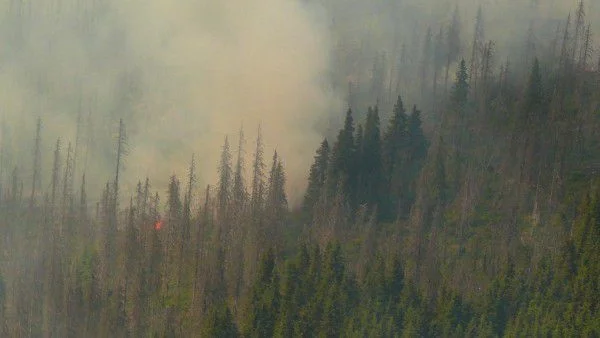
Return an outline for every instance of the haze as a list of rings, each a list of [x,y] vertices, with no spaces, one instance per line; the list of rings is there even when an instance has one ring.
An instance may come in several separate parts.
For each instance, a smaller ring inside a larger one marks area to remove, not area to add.
[[[338,127],[347,105],[348,81],[365,91],[371,78],[374,60],[384,55],[386,94],[360,96],[354,108],[360,111],[379,102],[387,116],[399,88],[411,101],[427,106],[427,98],[417,96],[407,80],[397,76],[403,45],[420,44],[429,25],[434,32],[450,21],[454,6],[458,6],[463,30],[471,32],[478,6],[482,6],[485,20],[486,38],[495,40],[506,52],[506,46],[522,46],[530,24],[540,36],[552,36],[557,23],[575,6],[575,1],[474,1],[343,1],[337,0],[291,1],[169,1],[165,0],[89,1],[60,0],[39,2],[7,0],[1,4],[3,46],[0,53],[0,99],[5,126],[2,138],[5,145],[5,167],[17,167],[26,175],[32,176],[32,147],[36,117],[42,117],[42,168],[51,167],[51,151],[58,137],[62,137],[63,147],[69,142],[77,145],[77,180],[86,172],[91,178],[88,184],[96,200],[102,185],[111,178],[115,163],[116,134],[120,117],[124,119],[128,134],[124,184],[126,193],[141,179],[149,175],[156,187],[163,190],[170,175],[184,173],[192,154],[196,154],[201,170],[199,181],[204,184],[215,182],[218,154],[226,134],[235,145],[238,131],[243,126],[246,138],[245,154],[252,155],[257,126],[261,124],[268,153],[277,148],[286,163],[289,196],[294,204],[305,186],[307,170],[318,142]],[[588,5],[588,16],[597,15],[599,4],[592,2]],[[49,178],[41,176],[42,187],[49,183]],[[2,180],[10,174],[4,171]]]

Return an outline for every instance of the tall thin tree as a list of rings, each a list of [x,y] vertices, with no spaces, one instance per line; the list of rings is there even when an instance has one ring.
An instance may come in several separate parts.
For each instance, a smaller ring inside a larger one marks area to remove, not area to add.
[[[39,116],[36,123],[36,129],[34,149],[33,168],[33,172],[31,192],[30,201],[30,207],[34,207],[35,203],[36,190],[39,185],[40,178],[41,164],[41,158],[40,160],[41,155],[40,151],[41,143],[41,134],[42,122]]]

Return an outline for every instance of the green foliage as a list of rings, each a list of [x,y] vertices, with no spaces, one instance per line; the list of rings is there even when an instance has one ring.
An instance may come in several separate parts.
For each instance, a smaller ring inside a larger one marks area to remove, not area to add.
[[[456,76],[456,80],[454,84],[451,97],[451,101],[455,109],[463,109],[467,103],[469,92],[469,78],[466,63],[464,59],[460,63],[457,72]]]
[[[330,161],[328,166],[327,177],[327,195],[332,197],[340,186],[346,197],[350,197],[354,195],[356,180],[355,164],[356,146],[354,136],[355,127],[352,112],[349,108],[346,114],[343,128],[339,132],[335,143],[332,149]]]
[[[201,337],[227,338],[235,338],[239,336],[233,317],[227,305],[221,304],[222,305],[215,306],[211,309],[204,320],[201,331]]]
[[[308,179],[308,186],[304,197],[303,206],[304,211],[307,215],[311,215],[313,207],[321,195],[325,183],[329,154],[329,144],[326,138],[324,139],[316,153],[313,164],[311,166]]]
[[[484,43],[479,13],[473,53],[479,55],[469,70],[461,59],[458,8],[449,27],[441,27],[435,39],[428,31],[424,50],[436,55],[422,55],[421,100],[425,114],[414,106],[408,115],[400,96],[389,113],[389,94],[383,95],[385,63],[379,56],[373,71],[372,96],[382,97],[376,106],[368,109],[356,128],[352,110],[346,112],[344,125],[331,145],[325,139],[315,154],[301,211],[289,210],[283,161],[275,152],[270,172],[266,173],[259,127],[250,190],[245,186],[241,132],[234,170],[227,137],[222,149],[217,186],[207,188],[204,203],[194,206],[195,163],[191,165],[185,192],[176,176],[170,177],[165,205],[140,183],[128,209],[119,210],[118,171],[114,184],[107,184],[94,217],[88,213],[83,181],[80,208],[74,209],[72,196],[74,161],[81,156],[68,151],[64,174],[59,141],[56,147],[50,185],[46,192],[39,183],[39,149],[35,151],[31,203],[23,203],[24,175],[30,169],[0,160],[4,190],[0,191],[0,216],[4,238],[0,266],[0,336],[120,336],[293,337],[401,337],[600,336],[600,183],[598,179],[600,159],[598,73],[586,63],[588,50],[574,51],[583,40],[565,28],[561,61],[555,62],[555,55],[526,55],[524,64],[503,64],[500,74],[494,74],[493,42]],[[458,66],[453,88],[437,92],[441,71],[449,72]],[[405,71],[409,57],[403,47],[401,71]],[[120,134],[118,154],[122,155],[123,138]],[[44,204],[38,193],[47,195]],[[433,79],[426,77],[431,67]]]
[[[273,250],[268,250],[262,259],[256,283],[253,287],[250,298],[250,302],[247,313],[243,330],[244,336],[249,337],[269,337],[273,336],[276,324],[278,312],[279,314],[281,297],[279,289],[280,285],[279,275],[277,272],[275,264],[275,258]]]

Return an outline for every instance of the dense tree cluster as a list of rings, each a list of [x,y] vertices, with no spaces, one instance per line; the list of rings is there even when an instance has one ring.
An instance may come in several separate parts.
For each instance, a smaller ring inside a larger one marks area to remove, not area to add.
[[[314,162],[311,167],[303,209],[309,213],[314,210],[322,210],[317,204],[327,205],[330,201],[341,200],[354,210],[360,206],[367,206],[370,210],[379,211],[380,219],[392,219],[406,216],[414,200],[416,179],[427,155],[428,142],[424,135],[421,125],[421,113],[415,106],[410,115],[406,114],[402,99],[399,97],[388,126],[382,136],[378,107],[368,109],[364,126],[360,123],[355,131],[352,110],[348,109],[343,129],[341,129],[330,153],[328,139],[324,140],[316,153]]]

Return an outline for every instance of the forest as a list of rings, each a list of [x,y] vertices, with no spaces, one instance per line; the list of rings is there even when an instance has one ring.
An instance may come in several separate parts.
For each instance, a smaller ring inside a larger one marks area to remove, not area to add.
[[[544,41],[532,29],[518,51],[499,51],[494,40],[486,39],[483,7],[465,28],[457,5],[447,23],[429,27],[419,40],[405,46],[395,77],[389,79],[380,57],[373,60],[369,81],[349,82],[344,109],[331,113],[344,122],[334,131],[323,133],[300,192],[288,190],[287,153],[267,145],[287,142],[264,137],[270,121],[252,127],[257,137],[246,147],[247,125],[231,126],[235,137],[224,136],[220,147],[214,182],[204,185],[205,157],[189,154],[187,173],[160,179],[166,187],[147,177],[137,177],[131,189],[125,187],[129,156],[128,120],[120,118],[110,137],[111,175],[85,174],[100,159],[89,154],[79,113],[74,143],[66,136],[52,140],[52,153],[46,152],[45,118],[29,119],[33,131],[26,152],[11,149],[11,121],[3,120],[0,132],[0,337],[469,337],[574,336],[600,336],[600,62],[585,1],[580,0]],[[293,194],[301,196],[299,203],[290,201]],[[98,198],[91,186],[101,186]]]

